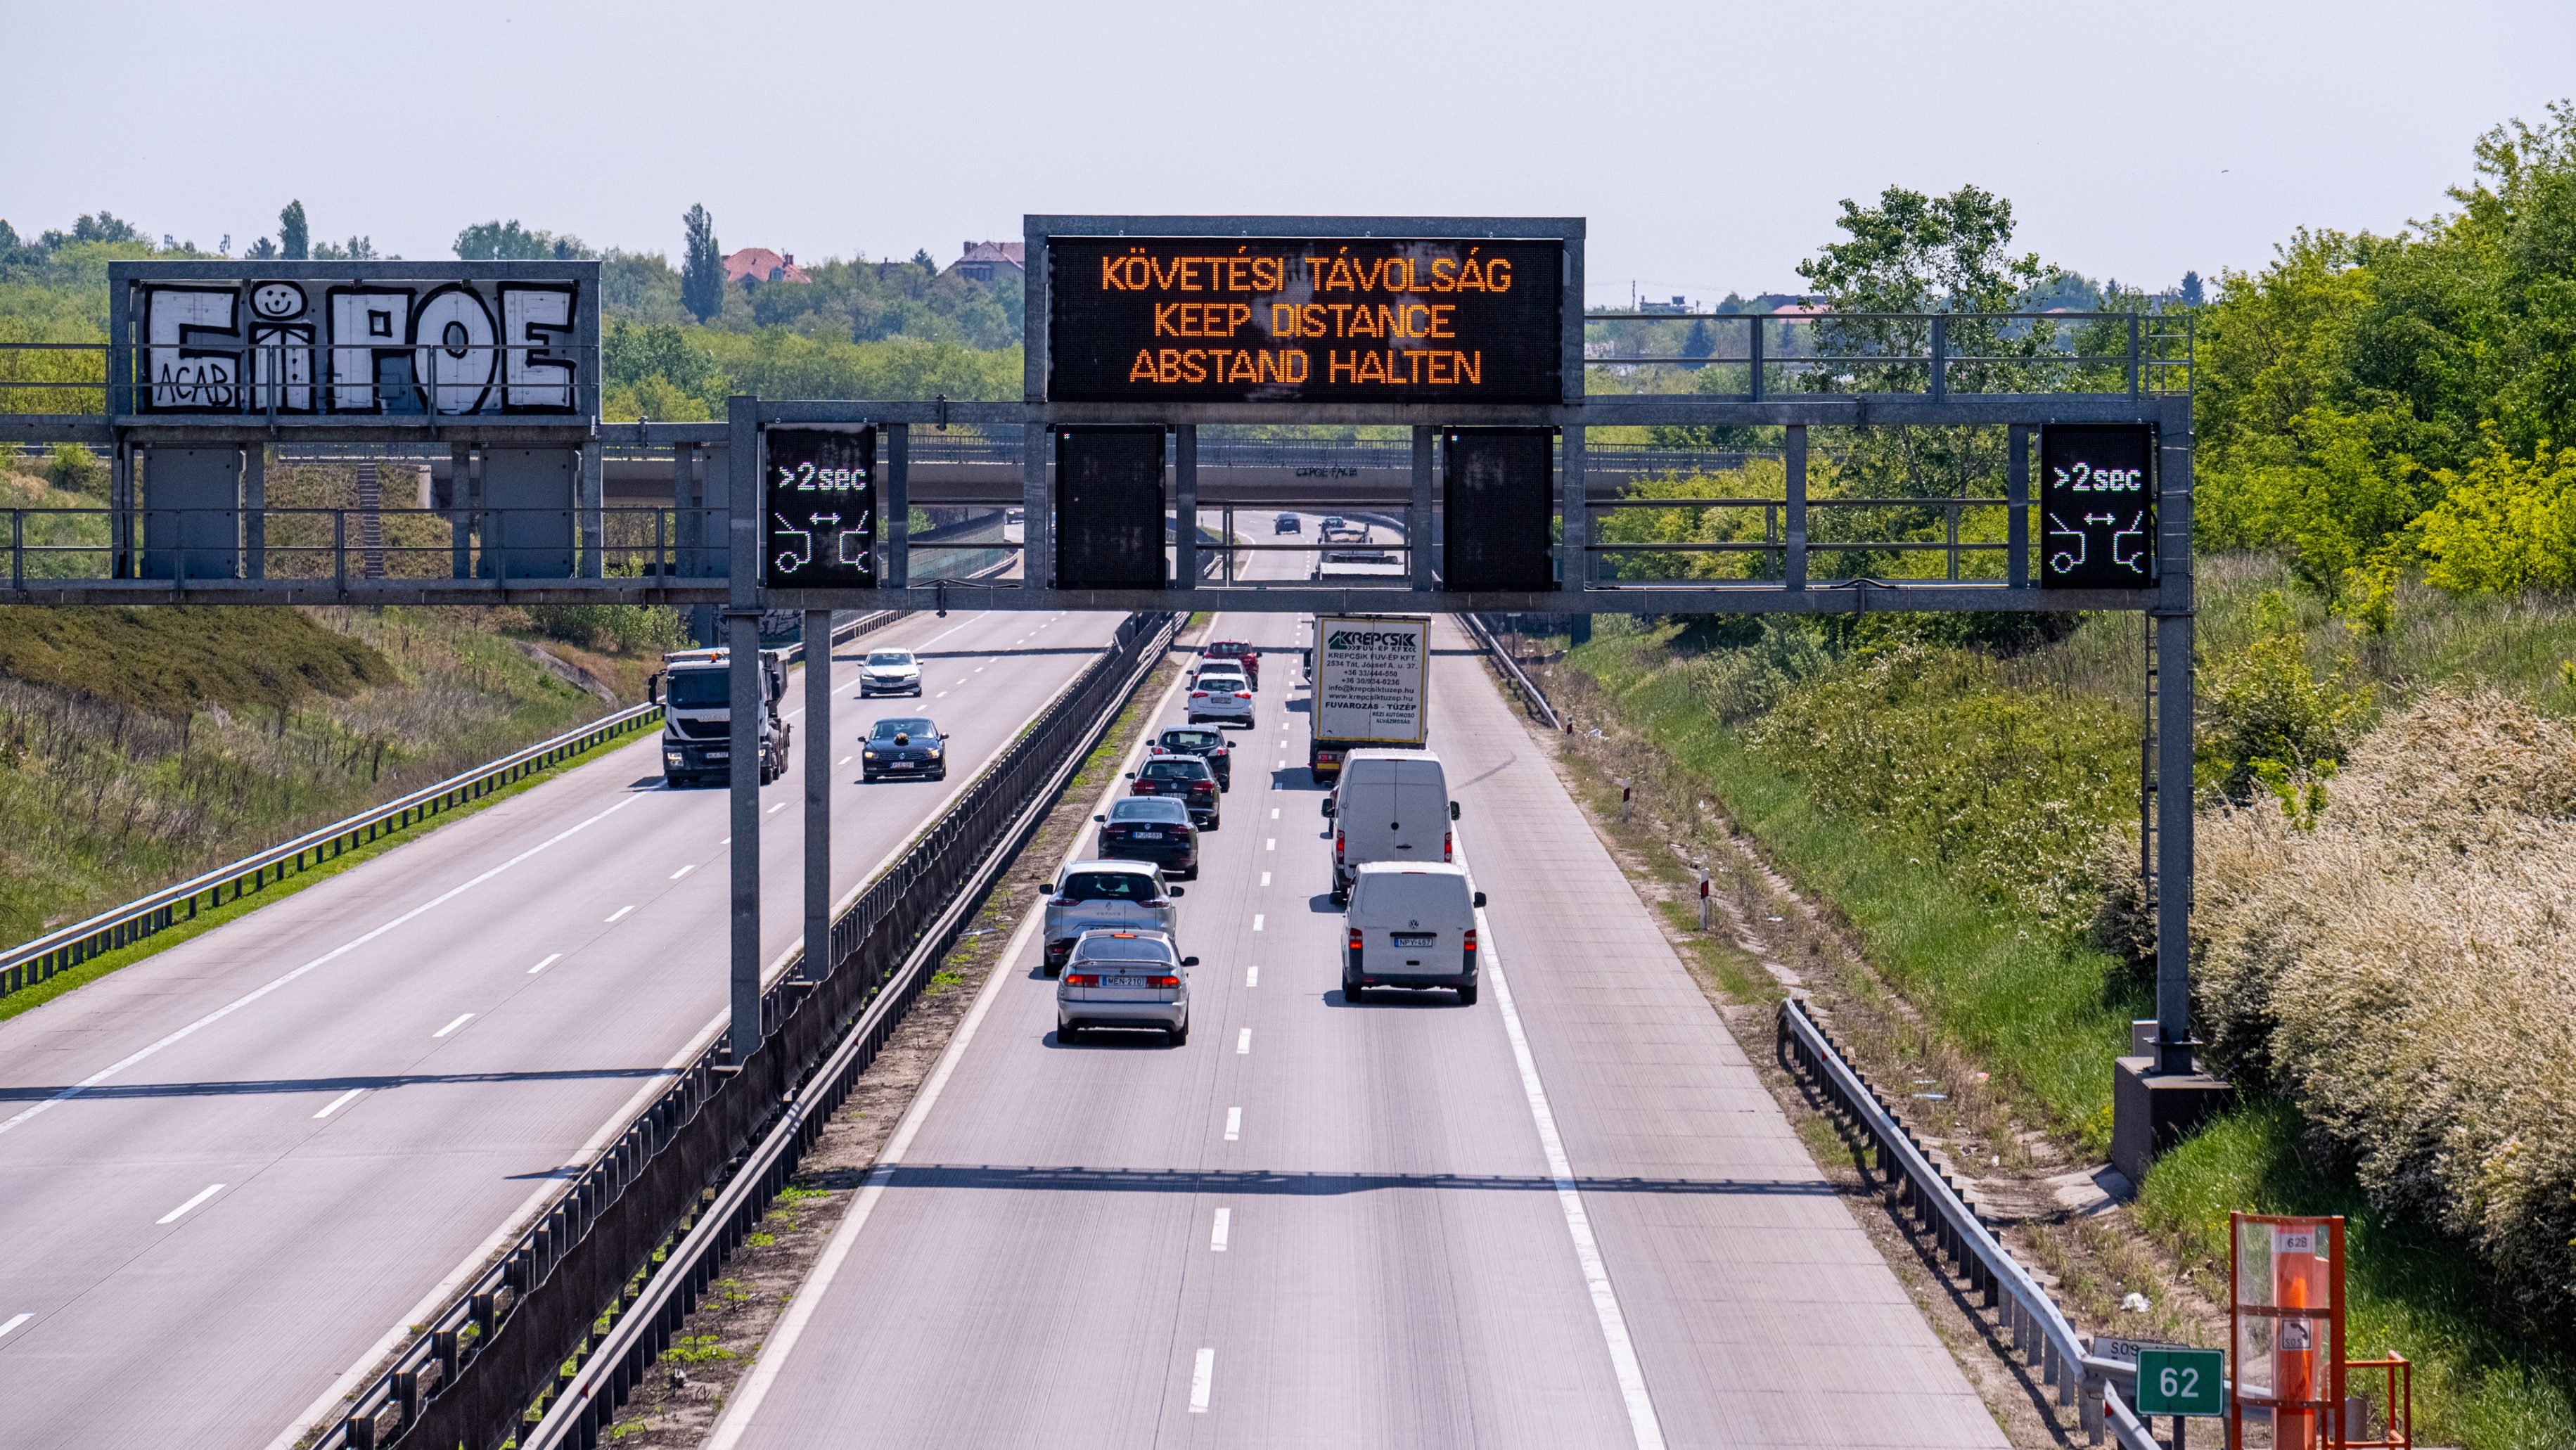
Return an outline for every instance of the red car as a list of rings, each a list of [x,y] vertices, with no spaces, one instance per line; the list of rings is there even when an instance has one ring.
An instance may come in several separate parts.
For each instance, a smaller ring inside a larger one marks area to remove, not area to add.
[[[1194,756],[1158,756],[1147,759],[1140,771],[1129,773],[1132,796],[1157,796],[1179,800],[1186,808],[1194,825],[1204,829],[1216,829],[1219,823],[1218,783],[1206,762]]]
[[[1202,646],[1202,658],[1206,660],[1226,660],[1238,662],[1255,690],[1259,689],[1259,651],[1254,645],[1240,641],[1218,641]]]

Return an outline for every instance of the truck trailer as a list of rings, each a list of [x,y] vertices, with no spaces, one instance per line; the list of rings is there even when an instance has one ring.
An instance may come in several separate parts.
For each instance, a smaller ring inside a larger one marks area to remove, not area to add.
[[[1316,616],[1310,660],[1312,703],[1309,767],[1316,780],[1329,782],[1337,778],[1348,751],[1364,748],[1420,748],[1427,742],[1429,616],[1332,614]]]

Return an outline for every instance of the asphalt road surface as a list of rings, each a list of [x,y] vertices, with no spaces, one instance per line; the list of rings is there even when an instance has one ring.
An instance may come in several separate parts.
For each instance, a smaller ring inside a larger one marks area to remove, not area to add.
[[[1431,735],[1462,808],[1461,853],[1491,902],[1482,931],[1490,975],[1479,1007],[1460,1008],[1449,993],[1341,995],[1321,793],[1305,770],[1307,713],[1295,662],[1304,620],[1234,613],[1211,628],[1270,649],[1254,726],[1236,733],[1235,785],[1179,911],[1183,952],[1197,955],[1190,1044],[1099,1031],[1063,1046],[1034,934],[1024,929],[718,1426],[721,1450],[833,1446],[1637,1446],[1998,1447],[2006,1441],[1956,1365],[1817,1170],[1750,1066],[1450,622],[1437,627]]]
[[[727,792],[664,789],[653,735],[1,1025],[0,1029],[0,1442],[14,1449],[124,1445],[263,1447],[290,1437],[524,1225],[570,1165],[579,1164],[711,1039],[726,1004]],[[949,780],[858,785],[855,761],[842,761],[835,790],[835,880],[845,889],[872,873],[1108,642],[1116,617],[988,614],[905,620],[843,647],[832,724],[845,756],[879,715],[930,714],[954,737]],[[772,962],[801,936],[802,728],[790,775],[765,789],[763,951]],[[925,699],[858,700],[855,656],[887,644],[925,653]],[[785,703],[802,713],[801,674]]]

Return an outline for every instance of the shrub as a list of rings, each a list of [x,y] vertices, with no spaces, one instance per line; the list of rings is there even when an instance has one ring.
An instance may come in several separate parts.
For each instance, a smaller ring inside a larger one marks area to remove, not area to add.
[[[2371,691],[2349,685],[2341,671],[2320,682],[2306,662],[2304,639],[2285,629],[2259,638],[2239,655],[2207,661],[2202,673],[2198,752],[2216,774],[2215,788],[2231,801],[2246,802],[2269,777],[2330,772],[2353,733],[2367,720],[2373,707]]]
[[[532,627],[542,635],[605,653],[651,655],[689,647],[687,630],[678,610],[666,606],[589,604],[533,605],[525,609]]]
[[[2492,691],[2462,697],[2438,690],[2361,742],[2338,779],[2336,797],[2307,830],[2275,808],[2221,806],[2200,821],[2197,900],[2201,1010],[2214,1057],[2239,1079],[2283,1090],[2377,1201],[2470,1240],[2527,1301],[2563,1305],[2576,1284],[2576,1077],[2576,766],[2576,730]]]
[[[74,443],[55,445],[44,469],[45,478],[57,489],[105,499],[109,490],[109,469],[88,447]]]

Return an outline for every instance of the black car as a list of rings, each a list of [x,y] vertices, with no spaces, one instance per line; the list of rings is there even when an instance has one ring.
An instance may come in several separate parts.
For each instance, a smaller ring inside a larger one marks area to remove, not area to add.
[[[1154,756],[1194,756],[1206,762],[1213,773],[1220,791],[1231,791],[1231,752],[1222,733],[1212,728],[1168,728],[1161,732],[1150,748]]]
[[[864,743],[861,781],[872,782],[889,777],[944,779],[946,770],[946,741],[932,720],[919,717],[896,717],[877,720]]]
[[[1140,771],[1129,774],[1133,796],[1157,796],[1181,800],[1190,813],[1193,824],[1204,830],[1218,829],[1220,822],[1219,788],[1207,763],[1189,756],[1166,756],[1147,759]]]
[[[1116,801],[1108,814],[1094,817],[1101,825],[1097,855],[1109,859],[1151,860],[1179,879],[1196,879],[1199,863],[1198,833],[1187,807],[1181,799],[1158,796],[1132,796]]]

